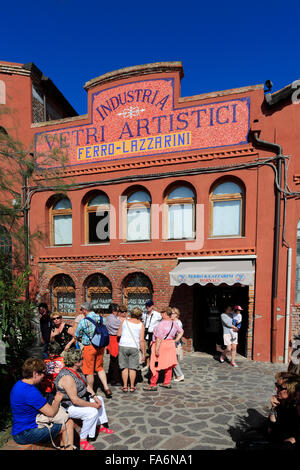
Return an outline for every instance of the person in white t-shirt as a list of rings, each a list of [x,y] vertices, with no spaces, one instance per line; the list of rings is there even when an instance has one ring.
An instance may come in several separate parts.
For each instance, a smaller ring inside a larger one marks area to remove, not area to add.
[[[141,350],[143,356],[142,360],[145,360],[144,326],[141,320],[142,316],[142,311],[138,308],[134,308],[131,312],[131,318],[124,318],[116,335],[120,337],[119,346],[119,352],[118,356],[119,366],[121,370],[123,383],[122,392],[128,392],[128,379],[130,383],[130,392],[134,392],[136,389],[135,384],[136,372],[139,367],[139,351]]]
[[[145,330],[146,353],[146,365],[143,370],[149,369],[151,351],[151,347],[153,332],[153,330],[157,324],[161,321],[162,317],[160,313],[155,310],[154,303],[152,300],[148,300],[145,304],[146,311],[143,314],[142,320],[144,324]]]

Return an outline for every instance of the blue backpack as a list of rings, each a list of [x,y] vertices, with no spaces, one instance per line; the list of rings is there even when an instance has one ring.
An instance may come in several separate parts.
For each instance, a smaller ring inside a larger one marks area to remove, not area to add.
[[[100,322],[97,322],[87,316],[85,320],[88,320],[95,325],[95,330],[92,338],[91,339],[91,344],[96,348],[101,348],[107,346],[109,343],[109,334],[107,328],[103,323],[103,319],[100,315]]]

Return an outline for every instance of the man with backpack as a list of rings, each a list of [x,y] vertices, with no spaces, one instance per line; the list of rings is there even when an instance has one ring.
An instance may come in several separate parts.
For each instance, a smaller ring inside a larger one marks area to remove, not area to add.
[[[104,388],[104,392],[107,398],[112,398],[112,393],[108,386],[106,374],[103,367],[103,359],[105,348],[109,341],[109,335],[107,329],[103,324],[103,318],[94,312],[90,303],[85,301],[81,306],[81,311],[84,317],[78,324],[75,334],[75,337],[80,340],[83,346],[83,362],[82,371],[85,376],[86,374],[88,385],[93,388],[94,382],[94,373],[96,371]]]

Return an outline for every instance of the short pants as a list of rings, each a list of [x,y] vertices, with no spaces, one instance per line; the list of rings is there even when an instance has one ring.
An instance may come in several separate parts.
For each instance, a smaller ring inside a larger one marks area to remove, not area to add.
[[[129,347],[119,346],[119,356],[118,354],[119,365],[120,369],[124,369],[128,368],[134,370],[138,370],[139,368],[139,350],[136,348]]]
[[[92,345],[87,345],[89,346],[84,346],[83,351],[83,362],[82,371],[84,375],[93,375],[95,371],[96,372],[104,370],[103,369],[103,360],[104,352],[105,348],[97,348],[97,349]]]
[[[224,345],[227,346],[231,345],[232,344],[238,344],[238,340],[237,336],[234,338],[231,337],[233,336],[229,333],[227,333],[223,335]]]

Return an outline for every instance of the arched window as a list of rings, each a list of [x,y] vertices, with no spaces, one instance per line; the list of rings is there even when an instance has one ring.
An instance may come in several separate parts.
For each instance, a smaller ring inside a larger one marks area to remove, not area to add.
[[[167,205],[168,223],[168,230],[167,235],[168,239],[190,239],[195,237],[195,193],[187,186],[177,186],[169,192],[165,200]]]
[[[147,276],[142,273],[135,273],[128,275],[123,284],[123,303],[127,306],[129,312],[135,307],[140,307],[143,311],[145,308],[145,302],[153,297],[153,289],[152,284],[150,280]]]
[[[4,104],[5,106],[6,102],[6,85],[4,81],[2,80],[0,80],[0,104]]]
[[[76,309],[75,289],[75,285],[73,281],[70,276],[64,274],[60,274],[53,278],[50,284],[51,304],[52,310],[56,311],[62,314],[66,314],[75,313]]]
[[[110,280],[105,276],[99,273],[92,275],[86,280],[85,285],[85,299],[91,303],[94,308],[101,309],[105,313],[109,306],[112,301],[112,286]]]
[[[50,213],[51,240],[50,241],[51,245],[72,245],[72,206],[70,201],[67,197],[63,197],[56,201],[51,208]]]
[[[1,269],[3,269],[8,277],[10,277],[12,273],[12,239],[10,234],[6,228],[4,226],[0,225],[0,257]]]
[[[11,256],[12,250],[12,241],[11,236],[8,231],[4,226],[0,225],[0,253],[6,256]]]
[[[210,236],[214,237],[243,236],[244,216],[244,196],[242,188],[236,183],[232,181],[225,181],[214,187],[210,195]]]
[[[296,291],[295,299],[295,303],[300,304],[300,219],[297,226],[297,244],[296,263],[296,286],[295,293]]]
[[[1,126],[0,127],[0,134],[4,135],[8,135],[8,134],[5,128]]]
[[[127,197],[127,241],[139,241],[150,240],[150,218],[151,198],[147,191],[139,190],[134,192]]]
[[[98,243],[109,242],[110,238],[110,219],[109,221],[110,213],[110,204],[109,199],[106,194],[102,193],[98,193],[91,196],[85,206],[85,217],[86,222],[85,225],[86,243],[89,244]]]

